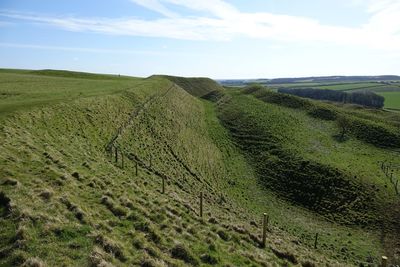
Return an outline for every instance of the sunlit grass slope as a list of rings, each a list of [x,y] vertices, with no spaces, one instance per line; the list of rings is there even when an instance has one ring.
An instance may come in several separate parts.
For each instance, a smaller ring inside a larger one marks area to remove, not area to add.
[[[301,112],[266,103],[248,95],[233,93],[215,103],[198,98],[217,90],[222,94],[222,89],[208,80],[200,86],[194,80],[181,78],[180,85],[164,77],[155,76],[147,79],[113,77],[105,80],[89,79],[85,73],[79,77],[54,77],[54,72],[47,70],[47,75],[27,73],[1,73],[0,92],[19,92],[19,100],[0,101],[5,109],[1,116],[0,149],[0,266],[168,266],[286,266],[357,265],[368,261],[377,263],[383,251],[379,230],[345,225],[330,221],[329,213],[319,213],[281,196],[278,191],[269,189],[260,178],[259,163],[254,161],[233,136],[223,117],[237,114],[237,110],[227,111],[236,106],[249,120],[244,125],[258,129],[254,135],[270,127],[282,134],[278,143],[296,151],[291,136],[299,141],[299,156],[311,161],[339,168],[344,173],[358,174],[359,180],[355,184],[365,184],[380,203],[393,200],[392,191],[366,172],[378,174],[368,154],[363,157],[369,166],[364,171],[360,166],[355,169],[339,161],[339,153],[331,159],[324,152],[332,151],[331,144],[336,144],[326,136],[335,130],[331,122],[314,121]],[[359,160],[351,157],[352,147],[360,145],[362,149],[358,156],[368,152],[386,155],[383,149],[353,139],[347,144],[338,144],[352,165],[360,164]],[[261,217],[265,211],[270,217],[266,248],[261,248]],[[299,126],[298,134],[267,115],[276,116],[279,110],[290,126],[292,117]],[[318,123],[319,128],[310,132],[316,134],[319,143],[311,147],[313,152],[300,150],[309,146],[308,125]],[[204,194],[204,215],[199,217],[199,194]],[[318,246],[314,249],[314,235],[319,232]],[[30,102],[37,92],[40,104]],[[374,211],[367,210],[365,222],[369,227],[369,213]],[[165,183],[165,194],[161,193],[163,179]],[[106,151],[111,146],[112,154]]]
[[[219,104],[219,116],[230,133],[231,137],[245,153],[247,161],[254,167],[261,183],[269,190],[277,193],[282,198],[320,214],[332,221],[365,228],[365,232],[385,235],[386,231],[391,232],[387,236],[389,245],[381,244],[376,240],[375,246],[392,246],[391,236],[396,241],[398,234],[397,226],[399,199],[389,179],[385,176],[380,168],[380,161],[390,161],[399,166],[398,151],[381,148],[380,140],[386,144],[386,134],[392,138],[391,132],[377,130],[382,136],[357,135],[359,126],[363,129],[385,127],[396,129],[398,117],[382,112],[345,108],[276,93],[263,89],[249,90],[231,92]],[[356,128],[344,141],[336,139],[339,132],[335,119],[343,115],[353,122],[351,127]],[[355,246],[366,241],[361,235],[359,240],[353,235],[351,244]],[[327,110],[336,115],[326,119]],[[295,225],[301,228],[301,223]],[[395,176],[399,175],[397,170]]]

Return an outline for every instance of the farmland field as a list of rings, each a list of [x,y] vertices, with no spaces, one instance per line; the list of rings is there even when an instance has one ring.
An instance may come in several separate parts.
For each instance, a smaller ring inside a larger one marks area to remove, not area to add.
[[[400,90],[396,92],[379,92],[379,95],[382,95],[385,99],[385,108],[400,110]]]

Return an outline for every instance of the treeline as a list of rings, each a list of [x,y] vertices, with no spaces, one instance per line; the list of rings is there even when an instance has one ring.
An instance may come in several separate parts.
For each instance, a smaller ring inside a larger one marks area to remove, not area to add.
[[[384,105],[384,97],[370,91],[360,91],[349,93],[341,91],[324,89],[315,89],[311,88],[299,89],[282,88],[277,90],[280,93],[284,93],[312,99],[333,101],[337,102],[357,104],[360,105],[377,108],[382,108]]]

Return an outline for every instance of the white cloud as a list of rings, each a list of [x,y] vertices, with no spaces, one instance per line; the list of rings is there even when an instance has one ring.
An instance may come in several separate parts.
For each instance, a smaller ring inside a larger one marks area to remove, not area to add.
[[[344,27],[323,25],[317,20],[305,17],[281,15],[265,12],[250,13],[242,12],[230,4],[221,0],[130,0],[135,3],[149,9],[160,13],[163,17],[150,20],[134,18],[85,18],[44,16],[36,14],[27,14],[7,12],[0,12],[0,16],[52,25],[69,31],[85,31],[109,34],[139,36],[161,37],[190,40],[231,40],[237,37],[241,37],[298,43],[313,43],[317,42],[389,50],[400,51],[400,10],[400,0],[352,0],[354,4],[362,6],[369,15],[370,19],[367,23],[358,27]],[[185,16],[172,11],[176,5],[197,12],[198,16]]]
[[[161,14],[167,17],[177,17],[178,15],[167,8],[158,1],[156,0],[130,0],[136,4]]]
[[[66,51],[73,52],[98,53],[105,54],[103,53],[112,54],[141,54],[158,55],[162,55],[163,53],[155,51],[137,50],[115,49],[98,49],[94,48],[74,47],[56,46],[42,45],[28,44],[12,43],[0,42],[0,47],[19,48],[31,49],[46,50]],[[73,60],[78,59],[76,56]]]

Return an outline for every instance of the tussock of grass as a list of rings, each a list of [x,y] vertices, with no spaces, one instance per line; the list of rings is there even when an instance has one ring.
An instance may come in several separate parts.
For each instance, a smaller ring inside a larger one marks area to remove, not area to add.
[[[187,263],[192,265],[196,266],[199,264],[197,259],[195,259],[191,252],[183,245],[181,244],[176,244],[171,250],[171,256],[174,258],[182,260]]]
[[[97,235],[95,238],[95,240],[96,244],[100,245],[107,253],[109,253],[114,256],[118,259],[123,262],[127,260],[127,259],[123,250],[119,244],[118,244],[114,241],[102,235]]]
[[[38,258],[30,258],[24,262],[21,266],[24,267],[43,267],[46,265]]]

